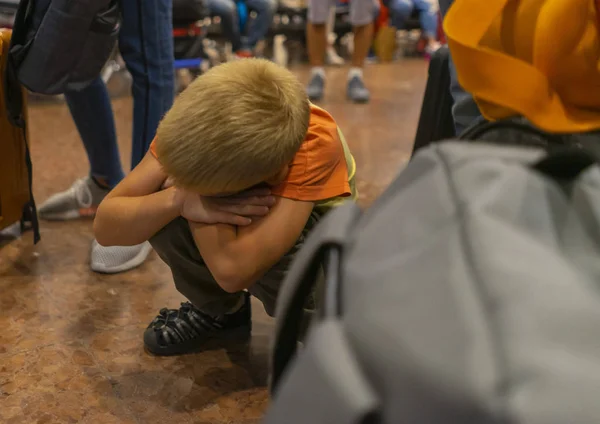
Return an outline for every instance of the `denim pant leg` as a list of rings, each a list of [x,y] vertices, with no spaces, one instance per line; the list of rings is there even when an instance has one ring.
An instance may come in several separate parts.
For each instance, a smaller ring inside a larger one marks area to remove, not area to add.
[[[105,84],[99,76],[94,82],[82,90],[65,92],[65,99],[84,145],[90,165],[90,175],[107,183],[111,188],[117,185],[124,176],[119,154],[113,114],[110,99]]]
[[[245,0],[249,10],[255,11],[257,15],[255,19],[251,22],[247,32],[248,47],[254,48],[257,43],[265,38],[273,21],[273,18],[277,8],[277,2],[274,0]]]
[[[457,134],[461,134],[465,129],[482,118],[479,109],[472,96],[463,89],[459,84],[456,69],[450,55],[450,71],[451,83],[450,88],[454,103],[452,110]],[[441,12],[444,17],[454,0],[440,0],[439,4]]]
[[[119,46],[122,56],[133,79],[132,93],[134,102],[131,167],[135,167],[146,154],[161,119],[171,106],[174,99],[174,60],[172,28],[172,7],[171,0],[122,0],[121,4],[123,20],[119,38]]]
[[[414,6],[413,2],[410,0],[392,0],[389,5],[389,9],[391,17],[391,22],[393,27],[397,29],[404,29],[406,22],[412,13]]]
[[[419,11],[420,19],[421,26],[424,33],[427,37],[433,38],[437,38],[438,20],[438,16],[439,8],[437,2],[434,0],[412,0],[415,7]]]
[[[221,27],[223,34],[232,44],[232,49],[234,52],[240,50],[242,47],[241,37],[239,25],[239,21],[236,4],[233,0],[208,0],[207,5],[212,15],[218,16],[221,20]]]

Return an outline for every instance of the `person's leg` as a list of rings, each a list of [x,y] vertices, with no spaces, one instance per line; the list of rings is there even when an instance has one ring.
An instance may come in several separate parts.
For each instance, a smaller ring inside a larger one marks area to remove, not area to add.
[[[144,332],[144,343],[147,350],[157,355],[169,355],[189,353],[211,347],[214,342],[220,343],[230,340],[245,340],[251,333],[251,310],[248,296],[241,292],[232,294],[221,289],[205,264],[196,246],[187,221],[183,218],[177,218],[152,237],[150,242],[163,261],[170,267],[177,290],[190,301],[177,310],[162,309]]]
[[[80,91],[72,91],[65,93],[65,99],[82,140],[90,163],[90,175],[101,184],[109,188],[113,188],[120,182],[124,175],[119,154],[113,114],[109,95],[105,84],[99,76],[92,84]]]
[[[170,355],[188,353],[205,349],[209,347],[217,347],[230,340],[238,341],[247,339],[251,331],[251,309],[249,296],[247,292],[231,293],[226,292],[219,287],[206,266],[196,246],[187,221],[182,218],[177,218],[151,238],[150,242],[163,261],[170,267],[177,290],[189,300],[178,309],[162,309],[144,332],[144,343],[147,350],[157,355]],[[306,238],[319,219],[319,214],[313,213],[309,219],[301,235],[292,249],[248,291],[262,302],[268,315],[274,316],[276,300],[285,275],[297,253],[304,244]],[[314,309],[316,300],[312,297],[307,305],[307,309]]]
[[[79,91],[70,91],[64,94],[66,101],[85,148],[91,168],[89,177],[78,180],[67,190],[54,195],[39,206],[38,211],[40,218],[50,220],[67,220],[85,217],[93,217],[98,206],[110,189],[117,185],[124,175],[119,154],[112,109],[109,96],[103,81],[99,76],[92,84]]]
[[[232,44],[232,51],[236,53],[242,51],[242,45],[236,3],[232,0],[209,0],[207,4],[211,14],[217,16],[221,19],[221,27],[223,34]]]
[[[472,96],[461,87],[459,83],[455,67],[452,60],[452,56],[450,56],[450,61],[449,65],[450,69],[451,85],[450,87],[454,102],[452,113],[454,118],[457,134],[459,135],[468,127],[480,119],[481,119],[481,114]],[[439,0],[440,11],[444,17],[453,2],[453,0]]]
[[[145,155],[155,134],[160,120],[171,106],[174,98],[174,84],[172,24],[172,6],[170,0],[129,0],[121,2],[122,24],[119,37],[119,49],[133,80],[132,91],[134,104],[131,167],[135,167]],[[150,244],[146,242],[135,246],[122,246],[104,247],[93,241],[91,252],[91,269],[103,273],[115,273],[127,271],[138,266],[144,262],[151,250]]]
[[[414,7],[414,4],[412,0],[392,0],[389,5],[390,18],[392,26],[398,29],[404,29],[406,22],[411,15]]]
[[[363,81],[363,76],[362,69],[373,40],[374,16],[374,5],[373,0],[353,0],[350,4],[350,20],[353,26],[354,32],[354,50],[352,56],[352,66],[348,75],[348,81],[347,94],[349,98],[355,102],[364,103],[369,101],[370,94]]]
[[[428,53],[432,53],[440,47],[440,43],[437,41],[438,19],[439,8],[436,0],[412,0],[420,15],[421,28],[424,36],[427,40],[427,45],[426,50]]]
[[[249,292],[263,303],[265,310],[269,316],[275,316],[275,307],[277,298],[281,285],[289,269],[297,254],[304,245],[306,239],[312,230],[322,217],[317,212],[313,212],[309,218],[304,228],[302,233],[292,249],[270,270],[263,276],[260,281],[249,289]],[[317,300],[311,299],[306,307],[309,309],[314,309]]]
[[[255,11],[257,15],[255,19],[251,22],[247,32],[248,40],[247,42],[250,49],[254,49],[257,43],[265,38],[272,24],[277,7],[277,2],[274,0],[246,0],[246,3],[249,9]]]
[[[325,78],[324,62],[327,45],[327,32],[326,27],[331,1],[327,0],[308,0],[308,9],[306,33],[309,61],[311,68],[311,76],[307,88],[307,93],[309,98],[314,101],[320,100],[323,96],[324,92]]]
[[[123,20],[119,38],[119,48],[126,65],[133,78],[132,92],[134,100],[133,129],[131,168],[135,167],[145,155],[155,135],[159,122],[172,105],[174,97],[174,61],[172,27],[172,7],[171,0],[129,0],[121,2]]]

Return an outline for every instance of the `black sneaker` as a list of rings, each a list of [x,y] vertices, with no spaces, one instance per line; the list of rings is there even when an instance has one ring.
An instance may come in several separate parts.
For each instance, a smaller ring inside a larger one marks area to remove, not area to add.
[[[182,303],[178,310],[163,308],[147,328],[144,333],[144,343],[146,350],[155,355],[162,356],[178,355],[197,352],[213,348],[220,348],[228,342],[238,342],[245,341],[250,337],[251,329],[251,306],[249,293],[244,292],[244,305],[235,313],[213,317],[203,312],[188,302]]]

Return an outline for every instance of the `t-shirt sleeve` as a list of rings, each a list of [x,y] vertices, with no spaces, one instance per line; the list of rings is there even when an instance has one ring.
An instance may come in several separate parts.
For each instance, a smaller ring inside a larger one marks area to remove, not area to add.
[[[156,138],[154,138],[150,145],[150,146],[149,150],[156,159],[158,159],[158,157],[156,151]]]
[[[302,201],[319,201],[339,197],[350,196],[351,192],[346,161],[342,143],[340,139],[336,122],[327,112],[312,105],[309,127],[306,138],[291,164],[288,175],[282,183],[272,189],[274,195]]]

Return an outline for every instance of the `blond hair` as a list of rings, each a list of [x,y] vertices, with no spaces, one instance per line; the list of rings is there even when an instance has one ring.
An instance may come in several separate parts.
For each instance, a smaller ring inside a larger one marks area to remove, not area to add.
[[[294,75],[286,69],[266,60],[258,59],[244,59],[217,66],[195,80],[177,99],[162,121],[157,132],[156,153],[166,173],[172,177],[177,186],[203,193],[211,194],[240,191],[264,181],[274,176],[290,163],[306,136],[310,113],[309,101],[303,87]]]

